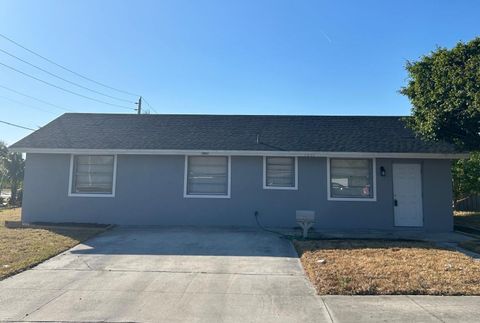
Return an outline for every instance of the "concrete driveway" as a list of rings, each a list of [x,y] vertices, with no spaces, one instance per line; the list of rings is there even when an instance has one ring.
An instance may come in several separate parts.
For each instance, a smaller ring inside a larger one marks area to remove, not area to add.
[[[207,322],[254,322],[293,321],[316,322],[328,320],[328,314],[319,298],[314,296],[314,291],[305,276],[296,254],[290,242],[272,234],[262,232],[229,230],[117,228],[94,238],[27,271],[0,282],[0,320],[53,321],[97,321],[120,322],[130,321]]]
[[[402,296],[380,297],[316,296],[304,273],[296,254],[290,242],[266,232],[229,230],[117,228],[88,241],[29,270],[0,282],[0,320],[9,321],[182,322],[338,322],[407,321],[430,322],[450,321],[477,322],[480,315],[480,299],[476,297],[442,297]]]

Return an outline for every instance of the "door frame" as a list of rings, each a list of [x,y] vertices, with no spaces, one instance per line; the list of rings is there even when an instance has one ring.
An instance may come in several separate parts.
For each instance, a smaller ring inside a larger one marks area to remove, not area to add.
[[[425,223],[424,200],[424,192],[423,169],[424,166],[423,161],[407,160],[403,160],[401,161],[392,161],[391,165],[392,179],[392,217],[393,227],[398,228],[404,228],[425,229]],[[422,224],[419,226],[408,226],[396,225],[395,218],[395,190],[394,173],[393,169],[395,164],[416,164],[420,166],[420,178],[421,198],[422,208],[421,206],[422,215],[421,219]]]

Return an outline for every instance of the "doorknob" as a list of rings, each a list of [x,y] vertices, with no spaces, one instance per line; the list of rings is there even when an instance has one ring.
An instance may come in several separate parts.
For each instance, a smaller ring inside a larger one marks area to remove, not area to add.
[[[398,206],[398,202],[397,199],[394,199],[394,206]]]

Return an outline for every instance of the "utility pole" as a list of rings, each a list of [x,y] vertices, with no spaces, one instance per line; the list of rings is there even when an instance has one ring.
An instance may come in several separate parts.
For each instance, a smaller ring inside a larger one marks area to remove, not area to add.
[[[142,98],[140,95],[138,102],[136,103],[138,106],[135,110],[137,111],[140,116],[141,112],[141,106],[142,102]]]

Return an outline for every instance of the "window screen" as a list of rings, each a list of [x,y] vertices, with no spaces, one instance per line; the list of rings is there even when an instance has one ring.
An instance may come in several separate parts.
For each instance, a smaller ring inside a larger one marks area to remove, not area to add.
[[[86,155],[78,155],[74,157],[72,185],[72,193],[110,194],[112,194],[113,184],[114,160],[114,156]]]
[[[338,198],[373,198],[373,178],[372,159],[330,159],[330,191],[331,197]]]
[[[265,185],[268,187],[288,188],[292,188],[296,186],[295,179],[296,176],[295,171],[295,157],[266,157],[266,161],[265,169],[266,173],[265,176],[266,181]]]
[[[189,156],[187,164],[187,195],[228,195],[228,157],[206,156]]]

